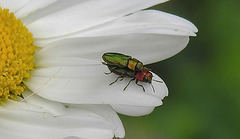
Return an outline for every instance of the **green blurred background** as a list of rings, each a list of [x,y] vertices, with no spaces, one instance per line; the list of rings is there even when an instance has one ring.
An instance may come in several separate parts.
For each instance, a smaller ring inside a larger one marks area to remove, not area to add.
[[[199,30],[196,37],[192,37],[186,49],[177,55],[171,58],[148,66],[165,81],[169,89],[169,96],[163,100],[164,104],[156,109],[150,115],[139,117],[131,117],[120,115],[126,130],[126,135],[125,139],[240,139],[240,49],[240,0],[200,0],[196,1],[190,0],[172,0],[168,2],[154,7],[153,8],[180,16],[189,20],[197,26]]]

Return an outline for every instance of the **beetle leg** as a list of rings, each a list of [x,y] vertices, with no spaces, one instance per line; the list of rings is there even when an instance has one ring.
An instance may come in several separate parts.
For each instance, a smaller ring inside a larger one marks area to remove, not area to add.
[[[120,80],[121,82],[125,76],[121,76],[117,77],[117,79],[108,85],[111,85],[118,81],[119,78]],[[120,79],[120,78],[121,78],[122,79]]]
[[[123,80],[125,76],[122,76],[122,78],[119,80],[122,81]],[[121,77],[121,76],[120,76],[120,77]]]
[[[142,87],[142,88],[145,93],[145,88],[142,86],[144,85],[138,84],[138,80],[137,79],[135,83],[139,86]]]
[[[128,86],[131,82],[132,81],[136,79],[134,78],[132,78],[128,83],[124,89],[122,90],[125,91]]]
[[[156,80],[153,79],[153,81],[161,83],[164,83],[162,81]]]

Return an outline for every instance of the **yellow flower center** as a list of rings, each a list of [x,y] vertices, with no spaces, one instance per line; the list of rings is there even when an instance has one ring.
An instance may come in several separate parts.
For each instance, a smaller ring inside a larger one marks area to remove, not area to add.
[[[13,13],[9,13],[8,9],[0,9],[0,103],[3,103],[4,100],[9,98],[12,99],[16,99],[16,96],[19,95],[23,92],[25,87],[23,83],[23,79],[29,78],[31,76],[28,72],[34,70],[34,59],[33,55],[35,51],[39,48],[33,45],[34,40],[31,33],[28,30],[23,24],[20,19],[16,19]]]

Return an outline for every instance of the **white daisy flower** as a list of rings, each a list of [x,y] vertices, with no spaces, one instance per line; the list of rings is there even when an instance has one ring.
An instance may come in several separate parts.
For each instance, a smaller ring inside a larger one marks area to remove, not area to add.
[[[43,0],[39,1],[35,0],[0,0],[0,27],[1,41],[0,50],[0,101],[5,104],[0,108],[1,114],[0,118],[1,124],[0,134],[7,138],[13,138],[17,136],[24,138],[32,138],[35,136],[42,138],[60,138],[69,137],[92,138],[101,138],[124,137],[124,130],[116,112],[132,116],[139,116],[149,114],[157,106],[162,105],[162,99],[169,94],[165,83],[154,73],[154,80],[162,81],[164,83],[152,82],[155,92],[152,89],[151,85],[147,83],[142,83],[146,91],[144,93],[142,88],[132,82],[124,92],[123,89],[127,84],[131,78],[126,78],[109,86],[118,76],[114,74],[106,75],[108,68],[101,64],[102,60],[102,54],[106,52],[117,52],[130,55],[139,59],[145,64],[157,62],[170,57],[176,54],[186,47],[189,40],[189,36],[195,36],[197,29],[193,24],[186,20],[177,16],[154,10],[142,10],[166,1],[167,0],[84,0]],[[19,101],[7,100],[9,98]]]

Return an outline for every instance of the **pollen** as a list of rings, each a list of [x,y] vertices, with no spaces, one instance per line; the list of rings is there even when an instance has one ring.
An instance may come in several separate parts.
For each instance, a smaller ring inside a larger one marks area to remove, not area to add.
[[[26,87],[23,83],[23,79],[24,80],[31,77],[29,71],[34,71],[34,58],[33,53],[39,48],[33,45],[34,40],[31,33],[28,30],[23,24],[21,20],[16,18],[13,13],[10,13],[8,9],[0,9],[0,103],[3,103],[7,99],[16,99],[23,92]]]

